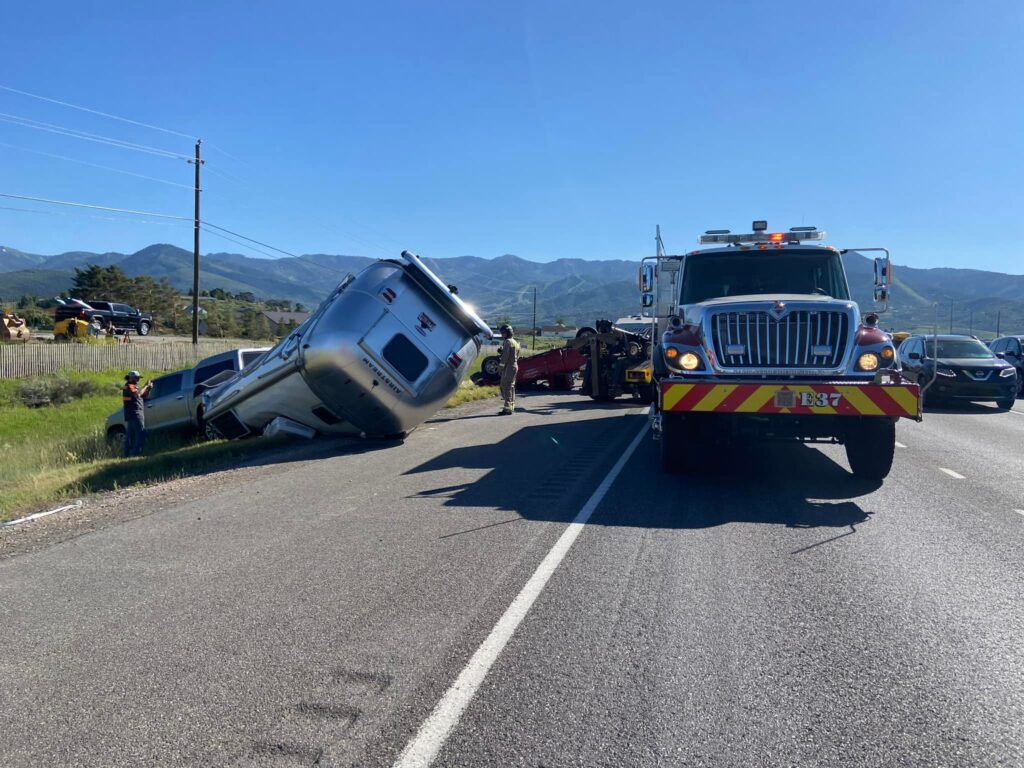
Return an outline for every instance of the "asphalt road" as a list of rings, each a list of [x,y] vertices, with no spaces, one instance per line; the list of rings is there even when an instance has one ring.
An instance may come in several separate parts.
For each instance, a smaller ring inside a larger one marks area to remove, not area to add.
[[[398,447],[334,441],[229,484],[210,482],[209,493],[0,563],[0,766],[268,765],[371,766],[393,764],[414,739],[432,741],[437,766],[1024,765],[1024,459],[1024,402],[1009,414],[982,405],[900,424],[895,471],[883,485],[852,479],[840,447],[756,446],[724,456],[720,472],[697,480],[666,477],[657,470],[657,446],[647,434],[624,463],[620,459],[646,422],[629,404],[599,407],[575,396],[524,397],[525,413],[498,419],[490,402],[427,425]],[[512,604],[539,583],[508,637],[488,644]],[[466,698],[441,731],[420,728],[450,695]],[[461,682],[468,669],[480,686],[469,699]],[[568,524],[582,509],[593,512],[583,527]],[[617,462],[622,469],[613,483],[599,486]],[[555,566],[537,583],[541,563]]]

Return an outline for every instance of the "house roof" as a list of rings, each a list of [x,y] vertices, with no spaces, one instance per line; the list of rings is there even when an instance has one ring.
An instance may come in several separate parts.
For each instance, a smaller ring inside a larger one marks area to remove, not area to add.
[[[266,310],[261,313],[267,317],[270,321],[278,325],[286,324],[291,321],[299,325],[310,317],[310,313],[306,312],[298,312],[266,311]]]

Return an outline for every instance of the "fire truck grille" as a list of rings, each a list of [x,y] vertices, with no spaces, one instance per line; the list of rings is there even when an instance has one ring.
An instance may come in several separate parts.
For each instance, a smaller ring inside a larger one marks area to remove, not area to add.
[[[719,312],[710,316],[710,338],[719,365],[724,368],[837,368],[844,359],[849,331],[850,318],[845,312],[837,311],[796,310],[778,319],[768,312],[756,311]]]

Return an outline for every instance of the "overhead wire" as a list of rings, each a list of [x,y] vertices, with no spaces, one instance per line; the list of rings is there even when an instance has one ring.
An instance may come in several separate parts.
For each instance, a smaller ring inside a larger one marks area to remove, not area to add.
[[[269,258],[277,258],[273,254],[237,239],[228,236],[209,228],[201,223],[201,230],[214,236],[233,243],[247,249],[263,255]]]
[[[131,119],[94,109],[17,89],[4,85],[0,85],[0,90],[2,90],[48,102],[69,108],[115,120],[134,125],[189,139],[196,139],[192,135]]]
[[[187,189],[193,189],[193,186],[142,174],[127,170],[94,163],[43,151],[15,145],[0,141],[0,146],[74,163],[86,166],[118,173],[142,179]]]
[[[70,201],[66,201],[0,192],[0,197],[74,207],[108,211],[127,214],[167,219],[187,221],[193,221],[193,217],[178,216],[166,214],[90,204]]]
[[[101,221],[115,222],[120,224],[131,223],[138,223],[157,224],[167,226],[182,226],[178,223],[173,221],[161,220],[154,220],[142,218],[130,219],[99,216],[83,213],[77,213],[65,211],[54,211],[24,208],[20,208],[11,206],[0,206],[0,210],[7,211],[30,213],[42,215],[61,216],[70,216],[80,218],[86,218]]]
[[[18,89],[0,84],[0,90],[28,97],[91,114],[137,126],[196,141],[196,136],[178,131],[114,114]],[[206,142],[205,146],[216,151],[237,162],[242,163],[245,162],[212,143]]]
[[[6,122],[20,126],[113,146],[119,148],[142,152],[173,159],[192,160],[189,156],[177,152],[121,140],[113,138],[43,122],[5,113],[0,113],[0,121]]]

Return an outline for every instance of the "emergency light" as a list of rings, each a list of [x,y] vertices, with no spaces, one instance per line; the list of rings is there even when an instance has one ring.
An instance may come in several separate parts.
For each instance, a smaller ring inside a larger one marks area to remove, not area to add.
[[[769,233],[763,230],[759,230],[751,233],[729,233],[728,231],[714,230],[709,231],[698,237],[699,244],[728,244],[751,243],[789,243],[814,240],[819,241],[825,238],[827,232],[818,230],[813,227],[794,227],[788,232],[781,232]]]

